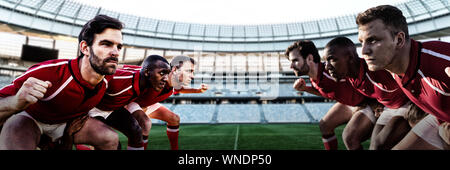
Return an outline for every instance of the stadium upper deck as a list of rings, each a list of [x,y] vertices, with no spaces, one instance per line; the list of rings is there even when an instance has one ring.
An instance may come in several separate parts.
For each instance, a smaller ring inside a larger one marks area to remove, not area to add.
[[[339,35],[347,36],[357,43],[357,27],[355,23],[356,14],[329,18],[320,20],[294,23],[258,25],[210,25],[190,23],[175,22],[144,17],[140,17],[91,6],[85,5],[68,0],[0,0],[0,22],[16,25],[37,30],[76,37],[84,23],[98,14],[105,14],[118,18],[125,23],[124,36],[124,41],[126,45],[149,48],[175,50],[193,51],[198,50],[212,52],[281,52],[290,44],[297,39],[309,39],[314,41],[320,49],[332,38]],[[415,36],[435,37],[441,35],[450,29],[450,4],[448,0],[413,0],[396,5],[405,15],[409,24],[410,35]]]

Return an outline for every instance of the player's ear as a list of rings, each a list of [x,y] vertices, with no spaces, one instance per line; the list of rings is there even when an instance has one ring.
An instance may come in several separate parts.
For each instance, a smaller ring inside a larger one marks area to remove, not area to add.
[[[396,44],[397,48],[402,48],[405,44],[405,39],[406,41],[405,37],[405,33],[402,31],[398,32],[395,36],[395,37],[397,40]]]
[[[308,62],[313,62],[313,55],[312,54],[308,54],[307,59]]]
[[[89,55],[89,50],[90,50],[88,45],[86,41],[85,42],[84,40],[80,42],[79,46],[81,53],[82,53],[86,56]]]

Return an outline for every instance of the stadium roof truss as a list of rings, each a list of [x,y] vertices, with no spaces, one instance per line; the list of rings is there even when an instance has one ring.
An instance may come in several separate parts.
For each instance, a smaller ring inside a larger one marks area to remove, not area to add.
[[[357,27],[355,23],[356,14],[303,22],[278,24],[254,25],[213,25],[176,22],[136,16],[82,4],[68,0],[0,0],[0,22],[16,25],[47,32],[77,37],[83,24],[98,14],[105,14],[117,18],[125,23],[124,36],[125,44],[134,46],[150,48],[190,51],[198,50],[216,52],[276,52],[282,51],[294,41],[301,39],[309,39],[314,41],[320,49],[332,38],[338,36],[346,36],[357,43]],[[438,34],[440,30],[448,34],[450,27],[450,7],[449,0],[412,0],[396,5],[404,14],[407,19],[411,36],[418,36],[430,33]]]

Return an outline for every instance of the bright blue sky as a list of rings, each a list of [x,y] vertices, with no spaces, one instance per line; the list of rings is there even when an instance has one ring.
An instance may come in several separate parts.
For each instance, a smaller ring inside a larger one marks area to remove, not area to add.
[[[295,22],[313,20],[330,17],[357,13],[363,11],[367,8],[383,4],[389,4],[393,5],[406,1],[404,0],[74,0],[87,4],[95,6],[101,6],[107,9],[151,18],[192,23],[213,24],[238,25],[267,24]]]

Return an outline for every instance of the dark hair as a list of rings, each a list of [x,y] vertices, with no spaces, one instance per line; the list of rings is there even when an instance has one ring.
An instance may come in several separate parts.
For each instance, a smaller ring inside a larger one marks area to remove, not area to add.
[[[94,39],[95,34],[99,34],[103,32],[106,28],[109,28],[121,30],[124,26],[122,22],[117,19],[110,17],[106,15],[97,15],[92,19],[85,24],[80,32],[79,36],[78,37],[78,43],[83,42],[81,41],[85,40],[88,46],[92,46]],[[80,53],[80,57],[79,55],[78,58],[84,57],[84,53]]]
[[[285,54],[286,57],[289,57],[289,53],[295,50],[299,50],[300,53],[304,59],[310,54],[314,55],[313,56],[313,60],[315,63],[319,63],[320,61],[320,56],[316,47],[312,41],[308,40],[300,40],[295,42],[286,49]]]
[[[346,37],[337,37],[333,39],[326,44],[325,49],[330,49],[328,50],[340,48],[341,49],[346,49],[346,53],[352,58],[349,59],[357,59],[359,58],[357,53],[355,44],[348,38]]]
[[[150,70],[150,71],[157,67],[156,64],[158,60],[164,62],[164,63],[169,64],[167,60],[163,57],[159,55],[151,55],[149,56],[143,61],[142,66],[142,70]]]
[[[405,40],[409,40],[408,26],[406,20],[407,19],[403,16],[402,11],[395,7],[390,5],[381,5],[371,8],[370,8],[363,12],[358,14],[357,18],[356,19],[356,23],[358,27],[364,25],[377,19],[379,19],[388,27],[390,27],[391,33],[393,37],[399,32],[402,31],[405,33]]]
[[[194,66],[195,64],[196,63],[194,59],[186,56],[177,56],[175,57],[171,60],[170,65],[172,67],[177,67],[175,68],[179,69],[185,61],[190,61]]]

